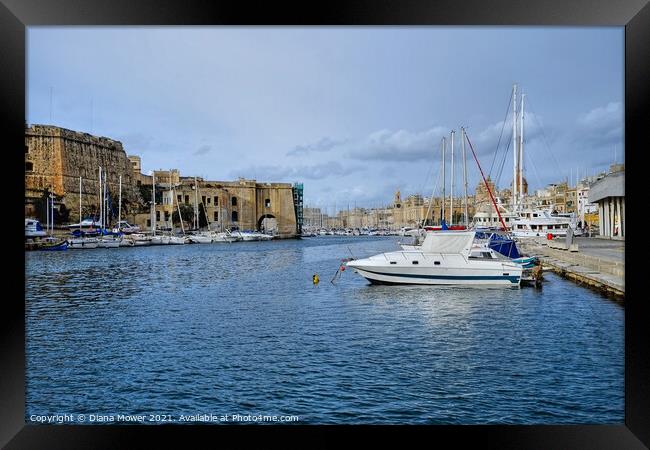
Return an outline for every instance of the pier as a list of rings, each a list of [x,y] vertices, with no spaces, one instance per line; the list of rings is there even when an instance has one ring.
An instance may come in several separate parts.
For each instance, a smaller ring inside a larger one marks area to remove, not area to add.
[[[580,237],[575,239],[574,245],[569,248],[565,248],[564,239],[552,240],[534,239],[518,241],[519,248],[526,256],[538,256],[543,266],[566,278],[622,300],[625,294],[624,273],[624,241],[595,238]]]

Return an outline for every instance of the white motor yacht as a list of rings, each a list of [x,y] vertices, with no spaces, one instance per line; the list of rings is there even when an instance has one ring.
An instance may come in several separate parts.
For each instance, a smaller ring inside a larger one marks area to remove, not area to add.
[[[519,287],[523,268],[488,248],[482,249],[478,252],[472,250],[476,232],[470,231],[428,231],[420,250],[406,250],[384,253],[362,259],[349,261],[346,265],[374,284],[415,284],[438,285],[477,285]]]

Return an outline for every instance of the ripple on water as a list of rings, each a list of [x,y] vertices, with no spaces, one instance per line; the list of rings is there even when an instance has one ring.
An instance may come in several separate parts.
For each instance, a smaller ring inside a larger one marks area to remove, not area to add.
[[[58,252],[26,253],[27,415],[52,413],[295,414],[305,423],[623,423],[623,307],[551,274],[541,291],[526,289],[465,289],[419,286],[371,286],[349,270],[334,284],[328,283],[343,258],[397,249],[396,238],[324,238],[225,245],[197,245]],[[322,282],[314,288],[311,274],[320,273]]]

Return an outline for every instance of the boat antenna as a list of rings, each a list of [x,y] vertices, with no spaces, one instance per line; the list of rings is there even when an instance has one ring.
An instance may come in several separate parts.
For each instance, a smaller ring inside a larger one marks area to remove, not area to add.
[[[444,220],[445,216],[445,177],[446,173],[445,166],[445,155],[446,139],[444,136],[442,139],[442,199],[441,220],[441,224]]]
[[[453,223],[453,199],[455,179],[454,164],[454,148],[455,134],[455,130],[451,130],[451,138],[450,136],[451,144],[451,178],[450,185],[451,189],[450,194],[450,216],[449,224],[452,225]]]
[[[469,227],[468,208],[468,201],[467,190],[468,186],[467,177],[467,160],[466,156],[465,143],[464,139],[465,131],[464,127],[461,127],[461,148],[463,160],[463,165],[464,187],[464,207],[465,225],[467,229]]]
[[[501,223],[504,229],[504,230],[508,230],[505,224],[498,208],[494,197],[489,185],[486,180],[479,162],[468,135],[465,131],[464,135],[469,145],[482,177],[487,190],[489,194],[498,216]]]
[[[517,84],[514,84],[513,87],[513,178],[512,189],[511,193],[513,210],[516,210],[517,206],[517,188],[518,162],[517,139]]]

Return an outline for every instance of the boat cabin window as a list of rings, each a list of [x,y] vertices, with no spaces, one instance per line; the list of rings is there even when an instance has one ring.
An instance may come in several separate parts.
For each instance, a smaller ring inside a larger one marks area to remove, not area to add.
[[[415,260],[411,262],[413,263],[412,264],[416,265],[419,264],[419,261]]]
[[[531,229],[536,230],[537,229],[537,225],[531,225]]]
[[[396,261],[390,261],[390,264],[396,264]]]
[[[440,261],[436,261],[435,260],[434,265],[440,265]]]
[[[492,257],[491,253],[487,252],[481,252],[482,257],[485,258],[490,258]]]

